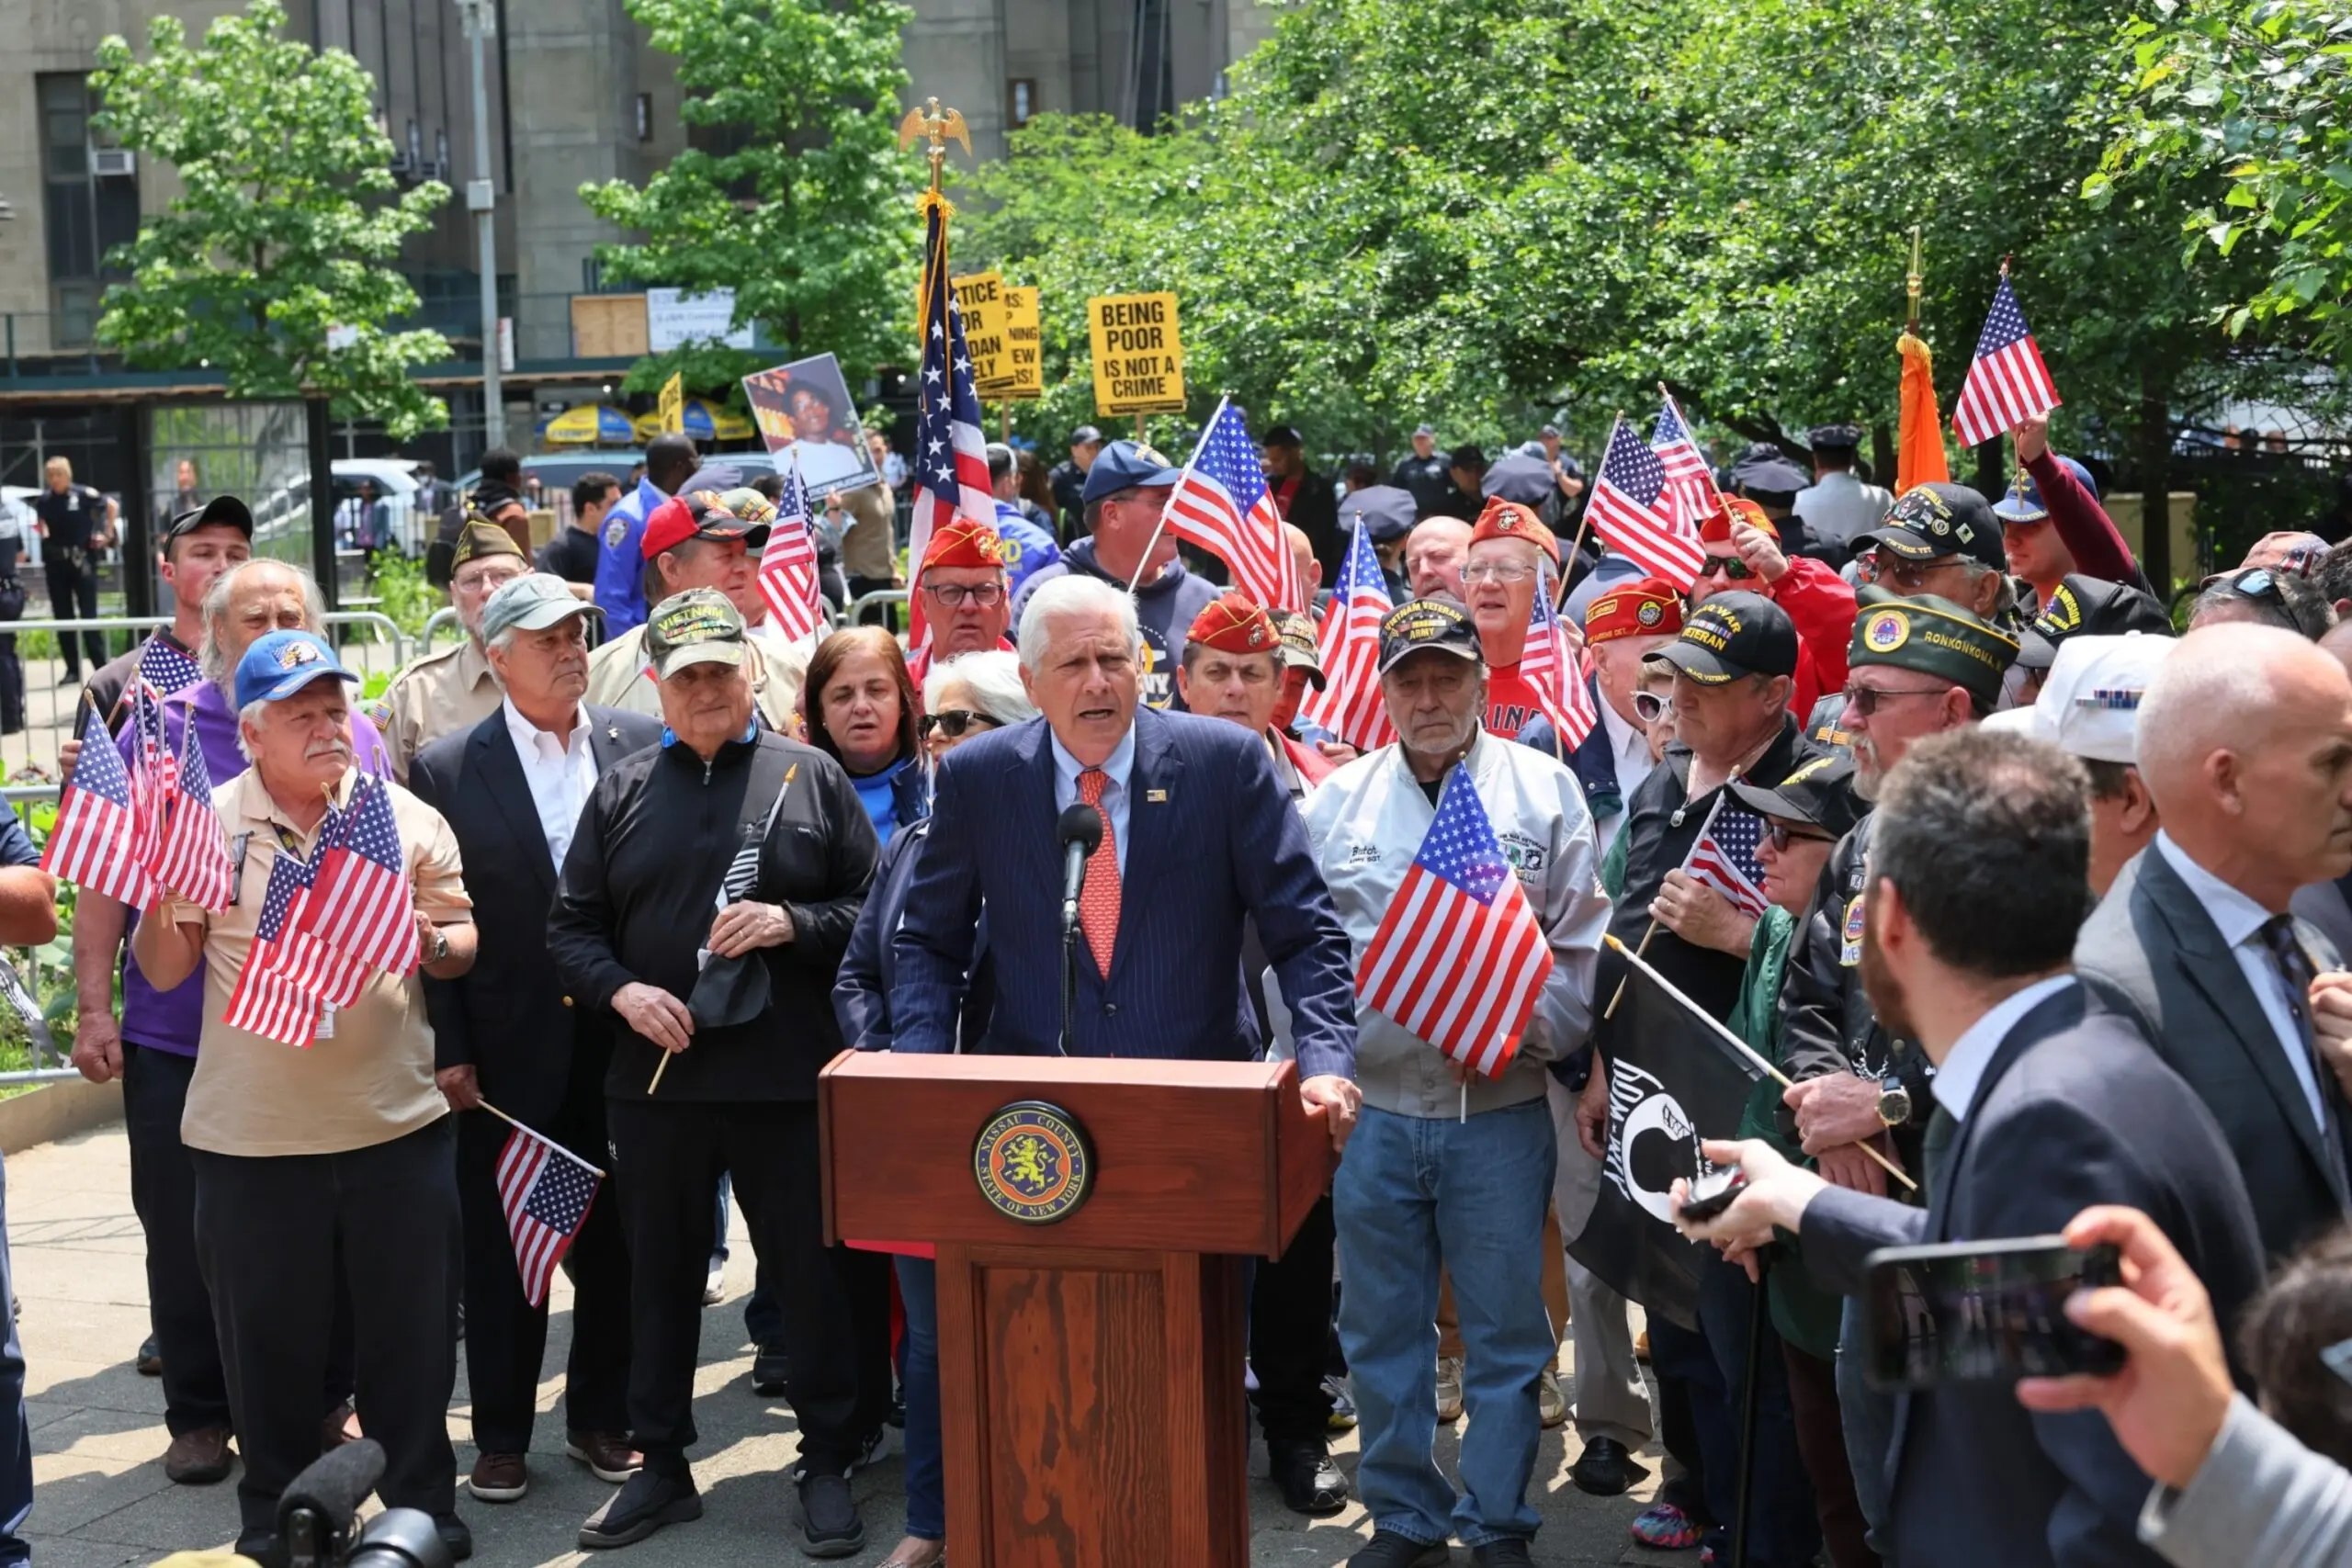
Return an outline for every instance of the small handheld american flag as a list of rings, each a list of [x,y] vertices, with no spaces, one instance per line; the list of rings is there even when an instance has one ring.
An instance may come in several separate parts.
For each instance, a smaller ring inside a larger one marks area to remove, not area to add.
[[[1547,573],[1538,584],[1519,672],[1534,693],[1538,703],[1564,750],[1580,746],[1600,719],[1587,679],[1581,650],[1570,648],[1565,628],[1552,604],[1552,589]]]
[[[1359,516],[1320,634],[1319,658],[1328,680],[1323,691],[1310,691],[1302,708],[1306,717],[1360,751],[1369,751],[1395,741],[1396,735],[1384,704],[1377,671],[1380,625],[1394,606],[1375,553]]]
[[[152,871],[156,882],[211,912],[224,911],[231,903],[232,871],[220,822],[210,799],[211,783],[191,712],[184,720],[181,750],[172,781],[157,860]]]
[[[1662,459],[1621,416],[1613,428],[1588,505],[1593,525],[1611,547],[1654,574],[1685,590],[1694,581],[1705,558],[1695,522],[1678,517]]]
[[[133,737],[130,764],[135,853],[152,874],[162,852],[164,827],[176,780],[177,761],[164,743],[160,697],[143,680],[133,680],[129,688],[130,714],[128,727]]]
[[[1766,876],[1758,856],[1764,828],[1763,818],[1719,795],[1682,867],[1686,874],[1722,894],[1745,916],[1759,919],[1770,906],[1762,887]]]
[[[202,679],[202,671],[196,660],[168,642],[159,634],[153,634],[141,645],[137,663],[137,674],[157,695],[166,695],[196,683]]]
[[[222,1017],[222,1023],[300,1048],[311,1046],[327,997],[356,992],[356,964],[329,950],[301,930],[300,923],[313,886],[317,863],[281,848],[273,863],[254,941]]]
[[[1671,395],[1666,394],[1649,442],[1666,474],[1668,492],[1675,517],[1695,531],[1719,506],[1719,492],[1712,473]]]
[[[372,775],[356,775],[347,802],[319,840],[317,886],[304,910],[304,928],[322,942],[369,968],[400,976],[416,968],[420,953],[410,882],[388,785]]]
[[[584,1225],[604,1173],[530,1129],[515,1122],[501,1150],[495,1176],[526,1298],[533,1308],[544,1304],[554,1270]]]
[[[1996,437],[2025,420],[2041,417],[2062,401],[2048,373],[2005,270],[2002,274],[1976,350],[1953,411],[1952,426],[1963,443],[1973,446]]]
[[[149,870],[139,854],[131,781],[115,742],[93,706],[84,704],[79,760],[65,784],[59,812],[40,863],[43,871],[143,910],[154,891]]]
[[[1304,611],[1306,606],[1279,511],[1266,485],[1258,447],[1250,435],[1242,410],[1224,399],[1204,429],[1165,507],[1164,524],[1172,533],[1217,557],[1232,570],[1237,586],[1264,607]]]
[[[928,219],[922,288],[923,347],[919,375],[916,446],[909,463],[913,489],[908,559],[919,568],[933,534],[960,514],[993,526],[995,510],[979,406],[959,309],[950,280],[944,202],[927,199]],[[923,648],[930,638],[922,593],[914,592],[908,601],[910,647]]]
[[[796,642],[819,634],[824,624],[819,581],[820,570],[807,491],[796,457],[784,480],[775,517],[758,567],[758,583],[777,627],[786,639]]]
[[[1416,1035],[1489,1077],[1499,1077],[1514,1058],[1555,958],[1474,788],[1466,765],[1458,762],[1446,778],[1431,827],[1359,964],[1355,994]]]

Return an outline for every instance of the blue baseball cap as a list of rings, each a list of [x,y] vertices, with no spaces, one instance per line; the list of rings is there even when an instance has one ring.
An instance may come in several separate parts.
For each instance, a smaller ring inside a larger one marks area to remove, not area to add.
[[[1112,441],[1100,451],[1088,473],[1081,498],[1081,505],[1089,505],[1109,495],[1133,488],[1173,488],[1181,479],[1181,470],[1170,465],[1162,456],[1149,446],[1127,440]]]
[[[2019,468],[2010,490],[1993,508],[1996,515],[2006,525],[2040,522],[2049,517],[2049,510],[2036,481],[2029,471]],[[2064,465],[2095,499],[2098,496],[2098,487],[2086,468],[2075,459],[2061,457],[2057,460]]]
[[[279,630],[263,636],[247,649],[236,667],[234,684],[235,704],[240,710],[257,701],[274,702],[287,699],[320,677],[331,675],[356,683],[361,678],[342,666],[332,648],[316,634],[300,630]]]

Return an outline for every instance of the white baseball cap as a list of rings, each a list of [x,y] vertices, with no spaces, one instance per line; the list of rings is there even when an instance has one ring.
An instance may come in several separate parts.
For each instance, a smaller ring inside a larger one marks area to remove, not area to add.
[[[2081,759],[2129,764],[2136,762],[2136,724],[2139,706],[2154,671],[2177,643],[2174,637],[2133,633],[2119,636],[2082,636],[2064,640],[2034,705],[1993,715],[1986,725],[2035,736]]]

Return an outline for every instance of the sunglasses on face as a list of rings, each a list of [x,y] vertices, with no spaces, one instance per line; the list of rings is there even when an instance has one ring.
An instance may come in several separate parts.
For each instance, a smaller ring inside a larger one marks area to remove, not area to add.
[[[924,716],[921,722],[922,732],[927,739],[935,728],[951,739],[959,739],[975,725],[994,728],[998,727],[996,721],[985,714],[971,710],[950,709]]]
[[[1872,581],[1892,585],[1905,592],[1916,592],[1925,587],[1931,574],[1958,567],[1961,563],[1958,558],[1924,563],[1916,563],[1887,556],[1884,552],[1876,552],[1870,558],[1874,563]]]
[[[1762,835],[1776,853],[1785,853],[1792,842],[1812,842],[1833,843],[1837,840],[1829,835],[1818,832],[1795,830],[1780,822],[1767,819]]]
[[[1743,559],[1736,556],[1717,556],[1710,554],[1706,557],[1699,574],[1703,577],[1719,575],[1729,581],[1736,581],[1748,580],[1756,575]]]
[[[1634,694],[1632,700],[1635,715],[1645,726],[1656,723],[1668,712],[1670,700],[1664,694],[1648,691],[1639,691]]]
[[[1914,695],[1942,695],[1946,688],[1907,688],[1882,690],[1849,684],[1843,694],[1848,712],[1865,717],[1871,716],[1885,700]]]

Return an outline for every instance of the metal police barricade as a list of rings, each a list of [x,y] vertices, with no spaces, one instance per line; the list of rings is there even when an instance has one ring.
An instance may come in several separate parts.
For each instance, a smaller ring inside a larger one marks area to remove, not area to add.
[[[905,605],[909,600],[908,591],[900,589],[873,590],[853,599],[835,623],[839,627],[857,625],[867,606]]]
[[[432,653],[437,637],[449,633],[459,625],[455,607],[446,606],[435,610],[428,616],[418,637],[418,657]]]

